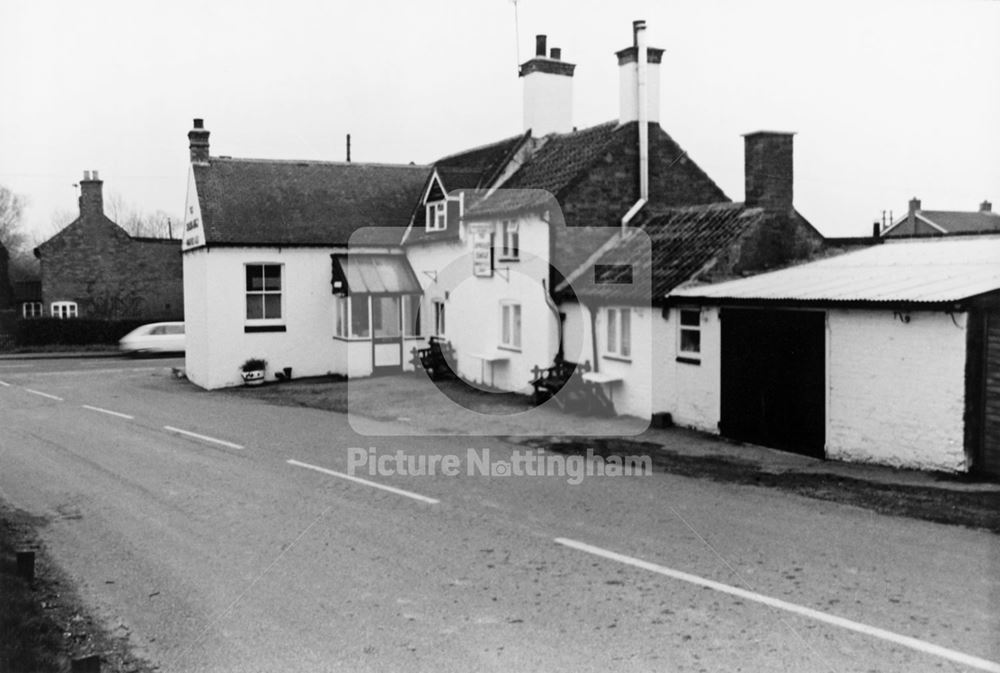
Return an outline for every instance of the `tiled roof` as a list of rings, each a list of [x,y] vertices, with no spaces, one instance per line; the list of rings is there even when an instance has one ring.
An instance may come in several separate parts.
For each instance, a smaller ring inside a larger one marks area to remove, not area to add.
[[[1000,213],[984,212],[942,211],[933,211],[921,210],[918,214],[949,233],[977,233],[1000,232]]]
[[[503,214],[542,205],[546,199],[544,192],[548,192],[557,197],[581,175],[614,146],[623,140],[627,134],[615,132],[626,128],[613,121],[569,133],[549,136],[542,145],[516,174],[493,195],[470,208],[472,215],[485,215]]]
[[[714,303],[727,301],[802,304],[858,303],[862,304],[951,303],[1000,289],[1000,236],[972,238],[965,237],[893,241],[889,238],[882,244],[858,251],[744,279],[677,290],[670,297],[693,299]]]
[[[362,227],[404,227],[409,220],[415,203],[419,198],[430,170],[427,166],[218,158],[212,157],[208,166],[194,165],[194,171],[207,244],[290,245],[343,245],[348,243],[353,232]]]
[[[615,239],[596,260],[575,272],[570,279],[574,292],[579,296],[605,300],[624,299],[657,301],[679,285],[695,278],[708,267],[741,236],[767,217],[761,208],[746,208],[742,203],[721,203],[666,209],[648,214],[637,228],[648,238],[648,245],[642,237],[616,235]],[[595,265],[630,265],[633,283],[595,282]]]

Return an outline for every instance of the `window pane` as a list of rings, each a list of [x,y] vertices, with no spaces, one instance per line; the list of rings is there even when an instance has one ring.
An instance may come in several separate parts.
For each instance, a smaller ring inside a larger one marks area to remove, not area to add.
[[[683,352],[696,353],[700,353],[700,331],[694,330],[682,329],[680,333],[681,338],[680,343],[680,350]]]
[[[404,336],[418,336],[421,334],[420,323],[420,296],[409,295],[404,298],[405,305],[404,321]]]
[[[501,337],[501,343],[508,346],[511,342],[510,329],[510,306],[504,304],[501,308],[502,314]]]
[[[445,334],[446,328],[445,318],[446,314],[445,309],[445,304],[438,301],[434,303],[435,311],[435,333],[440,336]]]
[[[247,304],[246,318],[250,320],[255,319],[262,319],[264,316],[262,295],[256,294],[247,294],[246,298]]]
[[[246,265],[246,287],[247,291],[258,291],[262,290],[264,286],[263,277],[263,267],[259,265]]]
[[[613,309],[609,309],[607,312],[607,351],[613,353],[617,352],[617,310]]]
[[[516,305],[511,308],[513,308],[513,338],[512,343],[515,348],[521,348],[521,305]]]
[[[700,311],[696,309],[682,309],[680,312],[680,324],[687,326],[698,326],[700,321]]]
[[[622,356],[629,357],[630,353],[631,327],[630,322],[631,313],[630,309],[622,309],[620,314],[621,332],[621,337],[620,352]]]
[[[352,336],[359,337],[369,337],[369,310],[368,301],[369,297],[367,295],[351,296],[351,330]]]
[[[264,289],[277,291],[281,289],[281,265],[267,265],[263,267],[263,275]]]
[[[399,297],[378,297],[373,299],[373,332],[375,337],[392,338],[400,336]]]
[[[277,319],[281,318],[281,294],[267,294],[263,296],[264,302],[264,317],[268,319]]]

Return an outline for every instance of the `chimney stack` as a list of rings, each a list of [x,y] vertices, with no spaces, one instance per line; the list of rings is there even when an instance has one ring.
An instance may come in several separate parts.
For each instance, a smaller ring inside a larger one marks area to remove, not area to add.
[[[103,204],[102,187],[103,183],[99,178],[98,171],[84,171],[83,179],[80,183],[79,209],[81,217],[92,216],[99,216],[103,215]]]
[[[921,210],[921,201],[915,197],[908,202],[907,229],[902,233],[915,234],[917,233],[916,220],[916,215],[917,211]]]
[[[787,132],[758,131],[744,135],[745,143],[745,195],[744,202],[747,207],[760,207],[773,213],[788,214],[793,210],[793,133]]]
[[[192,164],[207,165],[209,162],[209,131],[204,129],[203,119],[198,118],[193,119],[193,129],[188,133],[190,154],[190,160]]]
[[[645,21],[633,21],[633,45],[616,53],[619,69],[620,115],[618,120],[623,124],[639,120],[641,107],[638,92],[639,66],[639,38],[645,27]],[[651,123],[659,123],[659,101],[660,97],[659,84],[659,71],[664,49],[646,46],[646,103],[647,121]]]
[[[520,66],[519,75],[523,80],[524,130],[531,130],[533,135],[537,137],[553,133],[566,133],[572,131],[572,81],[575,65],[561,60],[561,48],[552,48],[550,56],[546,56],[546,35],[536,35],[536,51],[534,57]]]
[[[992,205],[990,201],[984,200],[980,205],[979,212],[986,213],[992,213]]]

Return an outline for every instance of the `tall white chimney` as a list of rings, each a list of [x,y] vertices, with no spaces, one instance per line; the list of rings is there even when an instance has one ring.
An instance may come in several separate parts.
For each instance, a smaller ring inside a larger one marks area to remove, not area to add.
[[[633,26],[633,45],[616,53],[619,65],[620,81],[620,111],[619,120],[621,124],[638,121],[641,107],[638,94],[640,37],[644,39],[645,21],[634,21]],[[664,49],[646,46],[646,108],[648,122],[659,123],[660,78],[659,71]]]
[[[531,130],[533,135],[537,137],[551,133],[566,133],[572,131],[572,79],[575,65],[561,60],[561,49],[555,48],[546,56],[546,35],[537,35],[536,40],[536,55],[520,66],[519,75],[523,80],[524,130]]]

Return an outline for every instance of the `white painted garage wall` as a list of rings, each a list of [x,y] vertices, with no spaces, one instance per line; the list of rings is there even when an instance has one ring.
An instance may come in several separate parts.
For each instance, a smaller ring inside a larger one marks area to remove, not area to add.
[[[941,312],[915,311],[907,314],[911,320],[907,324],[891,311],[855,310],[830,310],[828,314],[828,394],[827,455],[831,458],[921,469],[963,471],[968,468],[964,447],[965,366],[967,314],[959,313],[952,316]]]

